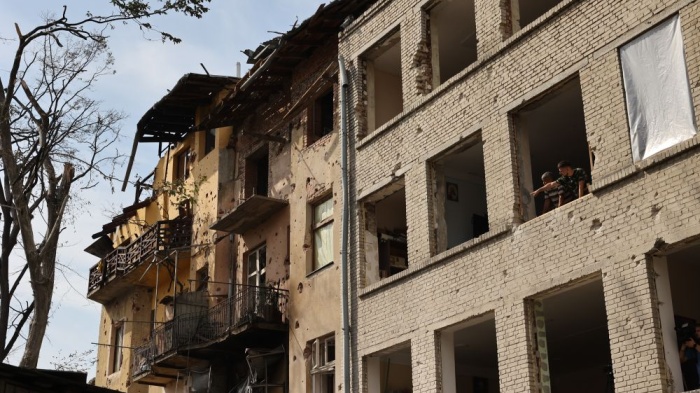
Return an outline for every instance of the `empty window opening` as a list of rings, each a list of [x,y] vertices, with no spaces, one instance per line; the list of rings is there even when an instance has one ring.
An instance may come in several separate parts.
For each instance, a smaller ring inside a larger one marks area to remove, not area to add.
[[[204,132],[204,156],[205,156],[209,153],[214,150],[216,142],[216,129],[209,129]]]
[[[663,150],[695,136],[696,132],[695,117],[687,73],[679,16],[676,15],[620,48],[620,57],[623,75],[633,157],[635,162],[649,157]]]
[[[330,134],[334,129],[334,98],[333,89],[331,88],[315,100],[313,105],[309,109],[308,129],[307,138],[307,145],[311,145],[316,141],[326,135]]]
[[[400,32],[396,31],[363,56],[366,63],[367,93],[368,100],[367,117],[367,129],[369,134],[403,111],[403,103],[401,69],[401,57]]]
[[[598,279],[530,300],[532,312],[532,330],[534,334],[530,341],[534,347],[541,391],[576,393],[593,392],[614,392],[610,347],[602,279]],[[575,343],[576,350],[572,353],[571,343]]]
[[[495,319],[492,313],[474,319],[465,323],[444,330],[440,332],[441,357],[440,362],[442,369],[442,385],[444,393],[468,392],[479,393],[494,393],[499,392],[498,363],[497,352]]]
[[[312,352],[310,373],[313,393],[330,393],[334,392],[335,378],[335,336],[333,334],[315,340],[310,343]]]
[[[269,155],[267,147],[266,147],[249,156],[246,160],[245,177],[245,193],[246,197],[257,195],[267,196],[268,192],[269,172]]]
[[[700,296],[700,286],[696,284],[700,273],[700,261],[697,256],[700,251],[700,244],[695,244],[684,249],[676,251],[666,256],[653,256],[653,267],[656,278],[656,286],[664,347],[665,357],[674,384],[673,391],[678,392],[700,389],[699,366],[697,361],[700,356],[700,347],[697,346],[700,341],[698,323],[700,323],[700,305],[697,300]]]
[[[209,264],[205,262],[204,266],[196,271],[195,291],[205,291],[208,289],[209,275]]]
[[[436,234],[437,252],[441,252],[488,232],[489,228],[487,210],[483,148],[483,143],[479,137],[472,140],[454,149],[432,162],[435,218],[434,226]]]
[[[563,1],[565,0],[539,0],[535,1],[525,0],[506,0],[510,2],[507,4],[510,8],[510,15],[512,26],[512,31],[516,32],[528,25]]]
[[[401,348],[385,354],[374,356],[370,356],[366,357],[368,390],[369,393],[392,392],[403,393],[412,391],[412,378],[411,355],[410,347]]]
[[[250,252],[247,257],[247,284],[250,286],[265,286],[266,282],[266,245],[263,245]]]
[[[398,273],[408,268],[406,203],[405,192],[402,182],[396,183],[364,203],[365,227],[366,284],[371,284],[380,280]],[[397,191],[396,187],[400,187]]]
[[[437,86],[449,79],[477,60],[477,51],[475,9],[473,0],[455,0],[449,1],[443,0],[438,2],[428,10],[430,17],[430,31],[433,77],[433,86]]]
[[[333,236],[333,215],[334,201],[331,196],[325,200],[313,206],[313,240],[314,244],[313,251],[313,262],[312,271],[317,270],[333,262],[334,257]]]
[[[551,173],[556,180],[561,177],[557,164],[562,161],[568,161],[574,169],[583,169],[588,184],[594,158],[590,151],[587,140],[582,96],[579,78],[576,77],[512,114],[512,118],[516,133],[521,197],[522,202],[521,213],[523,220],[531,219],[557,207],[559,203],[557,196],[547,195],[551,198],[547,207],[545,194],[541,193],[534,198],[529,193],[543,186],[542,175],[547,172]],[[571,186],[553,190],[554,192],[563,191],[562,203],[567,203],[578,197],[578,189],[573,190]]]

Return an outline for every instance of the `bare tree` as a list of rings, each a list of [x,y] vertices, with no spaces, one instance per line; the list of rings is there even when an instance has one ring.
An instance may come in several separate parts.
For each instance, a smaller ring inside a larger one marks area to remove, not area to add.
[[[99,102],[89,96],[98,78],[112,72],[113,58],[108,50],[105,29],[118,22],[131,22],[146,30],[155,31],[163,40],[180,41],[169,33],[159,31],[146,21],[150,17],[175,12],[199,18],[208,9],[204,6],[210,0],[157,0],[155,8],[145,0],[111,0],[116,13],[102,16],[89,14],[83,19],[74,22],[67,18],[65,6],[60,17],[50,19],[25,33],[15,24],[17,46],[6,80],[0,80],[0,256],[0,361],[4,361],[28,324],[28,331],[20,367],[36,368],[49,317],[55,280],[57,248],[72,194],[96,185],[98,181],[112,179],[112,171],[121,157],[115,146],[119,133],[120,113],[102,109]],[[27,273],[32,293],[32,299],[17,299],[15,292]],[[23,259],[19,273],[9,280],[13,257]]]

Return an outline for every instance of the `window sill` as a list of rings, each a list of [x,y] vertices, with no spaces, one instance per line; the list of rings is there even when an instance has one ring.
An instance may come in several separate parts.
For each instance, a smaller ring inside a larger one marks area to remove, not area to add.
[[[445,262],[449,259],[460,256],[467,253],[471,250],[511,232],[512,225],[501,225],[478,237],[465,242],[430,258],[423,262],[415,263],[409,262],[409,267],[405,270],[360,289],[358,297],[363,298],[373,293],[377,292],[394,284],[405,278],[413,275],[435,265]]]
[[[311,277],[316,275],[321,272],[326,270],[330,268],[329,267],[334,265],[334,262],[332,261],[317,269],[312,271],[306,275],[306,278],[311,278]]]
[[[527,25],[497,46],[483,55],[482,58],[477,60],[449,79],[433,89],[433,91],[425,95],[414,104],[403,108],[402,112],[359,140],[357,144],[357,150],[361,150],[380,136],[386,133],[402,120],[417,111],[424,106],[443,95],[444,92],[452,88],[472,74],[480,70],[490,63],[495,60],[508,49],[542,26],[547,24],[571,5],[582,0],[565,0]]]
[[[628,178],[653,168],[682,154],[693,150],[700,145],[700,132],[694,137],[675,145],[647,158],[632,164],[622,169],[594,180],[589,189],[591,193],[598,192],[610,186],[618,183]]]
[[[329,141],[332,136],[338,133],[336,131],[335,129],[333,130],[327,134],[317,139],[313,142],[309,144],[308,144],[300,151],[304,152],[308,150],[310,150]]]

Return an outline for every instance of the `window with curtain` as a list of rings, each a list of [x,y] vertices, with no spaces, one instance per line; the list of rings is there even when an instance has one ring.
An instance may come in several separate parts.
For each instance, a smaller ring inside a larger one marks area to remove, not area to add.
[[[334,261],[333,260],[333,200],[330,196],[329,198],[317,204],[313,208],[313,227],[314,251],[312,272]]]
[[[685,61],[683,40],[680,25],[680,17],[676,15],[621,47],[619,51],[622,68],[633,158],[635,162],[649,157],[663,150],[693,137],[696,133],[694,113]]]

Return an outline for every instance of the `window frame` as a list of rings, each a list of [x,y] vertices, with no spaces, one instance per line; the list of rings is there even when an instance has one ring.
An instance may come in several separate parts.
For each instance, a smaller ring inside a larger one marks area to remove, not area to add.
[[[113,324],[111,341],[112,347],[112,352],[110,358],[110,373],[113,374],[121,371],[124,357],[123,355],[124,333],[124,325],[123,321],[118,321]]]
[[[216,128],[211,128],[213,129],[208,129],[204,131],[203,144],[203,153],[204,151],[203,157],[207,155],[216,149]]]
[[[335,383],[335,360],[337,357],[335,351],[335,333],[319,337],[311,342],[311,347],[312,351],[311,358],[311,364],[309,368],[309,374],[311,381],[311,389],[312,393],[321,393],[333,391]],[[329,347],[333,347],[332,356],[332,360],[329,360],[330,355]]]
[[[320,199],[311,205],[311,223],[312,251],[313,252],[311,264],[311,272],[319,270],[335,262],[334,259],[335,249],[333,239],[333,228],[335,209],[334,200],[332,194]],[[318,253],[317,249],[316,236],[320,231],[327,228],[330,225],[331,237],[330,235],[331,249],[331,260],[330,260],[323,264],[317,263]],[[317,214],[316,209],[322,205],[330,202],[331,214],[327,217],[318,221],[317,220]]]
[[[317,96],[309,107],[307,114],[307,146],[310,146],[319,140],[335,131],[336,126],[335,119],[336,115],[335,100],[335,92],[334,85],[331,85],[321,91],[323,92]],[[327,102],[326,101],[330,95],[330,112],[331,128],[327,130],[324,127],[324,116]]]
[[[266,283],[266,260],[267,256],[266,243],[263,243],[248,252],[245,257],[246,259],[245,264],[246,262],[246,285],[249,286],[260,287],[264,287]],[[254,255],[256,256],[255,266],[257,268],[252,273],[250,270],[250,257]],[[262,267],[260,261],[261,261],[260,254],[264,249],[264,255]],[[255,276],[255,285],[251,284],[250,281]],[[260,281],[262,276],[262,282]]]
[[[174,180],[186,180],[191,175],[189,166],[193,159],[192,151],[189,147],[185,147],[180,153],[175,156],[174,164],[175,168],[174,173]]]

